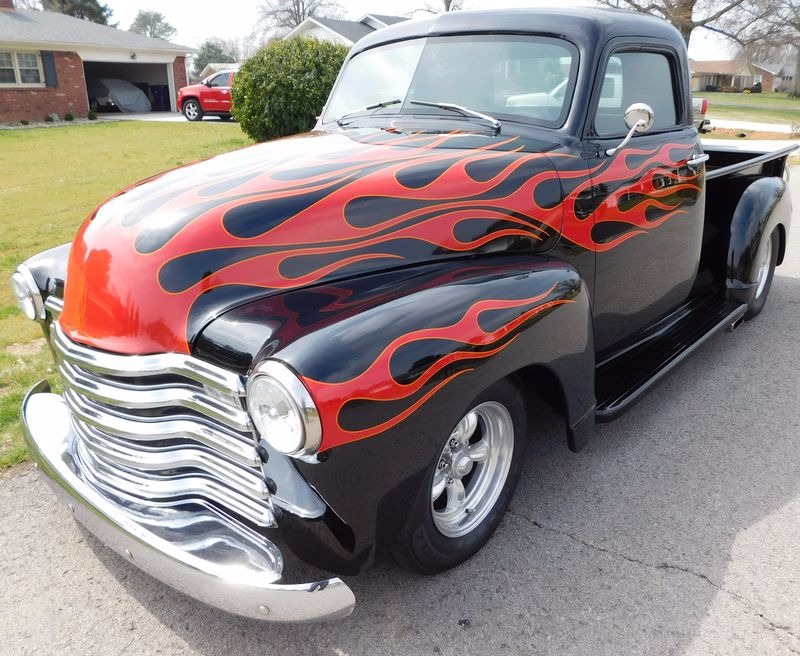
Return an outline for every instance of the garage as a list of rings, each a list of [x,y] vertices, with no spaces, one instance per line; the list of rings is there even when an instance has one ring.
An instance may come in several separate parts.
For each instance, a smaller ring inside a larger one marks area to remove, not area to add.
[[[97,98],[105,87],[101,81],[108,80],[122,80],[128,82],[140,90],[149,101],[152,111],[175,111],[174,100],[176,91],[172,77],[172,66],[167,64],[145,63],[87,62],[83,63],[87,89],[88,99],[90,108],[100,112],[111,108],[103,108]]]
[[[116,95],[125,105],[131,97],[145,98],[144,108],[133,111],[176,111],[176,91],[187,83],[186,57],[194,52],[192,48],[54,12],[31,10],[16,6],[11,0],[0,0],[0,61],[5,62],[4,82],[0,86],[0,122],[14,122],[22,120],[41,120],[45,117],[86,117],[90,110],[90,98],[97,98],[96,80],[112,81],[110,86],[116,88]]]

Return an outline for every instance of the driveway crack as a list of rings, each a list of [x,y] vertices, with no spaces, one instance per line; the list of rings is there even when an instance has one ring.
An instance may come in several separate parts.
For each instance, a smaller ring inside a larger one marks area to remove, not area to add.
[[[730,597],[752,612],[763,622],[767,629],[787,636],[800,643],[800,635],[792,631],[790,626],[771,621],[755,603],[715,582],[705,574],[686,567],[666,562],[658,563],[651,563],[628,555],[621,552],[594,544],[569,531],[544,525],[531,517],[509,508],[507,513],[523,520],[542,530],[563,536],[589,549],[619,558],[633,564],[652,569],[674,571],[687,574],[700,580]],[[800,651],[790,648],[791,652],[800,654]]]

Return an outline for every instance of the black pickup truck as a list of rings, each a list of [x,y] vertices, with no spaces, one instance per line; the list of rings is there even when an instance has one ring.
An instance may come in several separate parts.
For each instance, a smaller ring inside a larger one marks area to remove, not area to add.
[[[47,335],[63,379],[63,395],[41,382],[24,400],[23,416],[28,445],[45,478],[89,530],[136,565],[191,596],[234,613],[274,621],[320,620],[348,614],[356,601],[340,576],[367,569],[381,549],[415,572],[434,573],[459,565],[484,545],[502,519],[520,475],[526,442],[538,424],[529,411],[534,396],[552,401],[564,417],[567,447],[578,452],[593,435],[595,425],[625,412],[704,341],[760,314],[785,251],[791,216],[785,149],[768,154],[702,148],[693,120],[686,49],[678,31],[658,19],[609,10],[585,9],[458,12],[379,30],[353,47],[313,133],[240,150],[153,177],[116,195],[90,214],[73,242],[33,257],[19,267],[12,280],[22,308]],[[311,583],[296,581],[298,568],[322,570]]]

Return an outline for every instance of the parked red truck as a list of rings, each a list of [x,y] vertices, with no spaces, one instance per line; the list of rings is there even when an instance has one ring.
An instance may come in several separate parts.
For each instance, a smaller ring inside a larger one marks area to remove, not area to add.
[[[577,452],[592,438],[596,422],[612,420],[631,407],[707,339],[760,314],[785,251],[791,218],[785,150],[763,153],[701,146],[693,119],[686,45],[677,30],[656,18],[609,10],[581,9],[455,12],[381,29],[354,45],[313,133],[255,146],[167,172],[124,190],[90,214],[73,242],[30,258],[13,276],[22,310],[42,325],[65,385],[61,395],[42,382],[24,399],[23,420],[30,452],[59,498],[104,542],[153,576],[204,602],[241,615],[275,621],[325,620],[351,612],[355,598],[340,576],[358,574],[387,551],[403,566],[429,575],[457,565],[477,553],[496,529],[514,493],[529,433],[538,431],[532,400],[540,396],[553,402],[564,418],[565,445]],[[297,557],[320,572],[309,582],[294,575]]]
[[[177,102],[178,108],[189,121],[200,121],[205,115],[218,116],[227,120],[231,115],[231,89],[236,70],[225,70],[214,74],[204,79],[200,83],[183,87],[178,91]]]

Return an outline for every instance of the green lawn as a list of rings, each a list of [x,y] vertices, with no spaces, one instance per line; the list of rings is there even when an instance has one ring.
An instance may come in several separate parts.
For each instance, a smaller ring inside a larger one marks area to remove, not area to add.
[[[788,98],[786,94],[772,93],[752,94],[708,92],[695,92],[694,95],[707,98],[709,105],[707,116],[711,118],[788,124],[800,123],[800,98]]]
[[[69,241],[84,218],[96,205],[121,188],[155,173],[251,143],[235,123],[207,122],[197,124],[175,123],[114,122],[62,127],[0,131],[0,217],[3,221],[0,236],[0,469],[22,462],[27,456],[22,440],[19,419],[20,402],[27,389],[43,377],[57,378],[40,329],[18,310],[9,285],[9,278],[17,264],[39,251]]]

